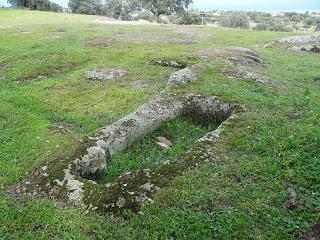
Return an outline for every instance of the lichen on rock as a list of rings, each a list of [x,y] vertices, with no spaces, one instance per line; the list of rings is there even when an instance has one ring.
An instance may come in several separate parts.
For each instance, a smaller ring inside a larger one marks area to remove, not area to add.
[[[168,87],[173,86],[183,85],[189,83],[193,82],[197,80],[197,76],[192,70],[188,68],[185,68],[172,74],[169,79],[167,85]]]
[[[104,168],[107,161],[115,153],[124,149],[131,144],[133,140],[143,136],[159,127],[162,122],[181,116],[191,117],[203,124],[215,123],[220,124],[236,113],[238,109],[235,105],[224,103],[217,97],[206,97],[198,95],[188,95],[177,97],[161,95],[156,97],[133,112],[111,125],[101,129],[91,136],[85,151],[79,151],[78,156],[69,158],[59,164],[51,163],[44,166],[28,180],[23,182],[18,188],[20,193],[25,193],[32,191],[62,200],[70,204],[82,207],[91,211],[106,212],[118,212],[128,208],[134,210],[145,204],[150,204],[154,202],[153,195],[160,191],[171,183],[173,179],[189,169],[196,167],[202,162],[208,162],[213,153],[210,147],[209,133],[204,140],[199,141],[184,155],[175,160],[167,161],[157,169],[144,169],[123,174],[110,184],[100,184],[90,179],[86,175],[94,175]],[[213,132],[210,136],[219,136],[222,131],[221,127],[217,132]],[[28,181],[28,186],[34,186],[30,189],[24,186]]]
[[[320,42],[320,36],[319,34],[317,35],[311,35],[297,36],[289,37],[278,40],[278,42],[282,44],[295,43],[305,43],[316,42]]]
[[[307,52],[320,53],[320,45],[306,45],[302,46],[295,46],[290,49],[294,51]]]
[[[121,79],[127,75],[128,71],[121,69],[108,69],[110,70],[104,69],[93,69],[85,72],[84,73],[84,77],[87,79],[93,80],[108,81]]]

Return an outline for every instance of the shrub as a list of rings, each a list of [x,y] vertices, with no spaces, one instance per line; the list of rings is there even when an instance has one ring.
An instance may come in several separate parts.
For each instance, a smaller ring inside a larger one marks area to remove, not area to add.
[[[293,30],[293,28],[289,27],[282,21],[278,19],[269,19],[269,20],[263,23],[259,23],[254,29],[254,30],[265,31],[285,32],[292,32]]]
[[[134,16],[134,20],[138,20],[142,19],[150,22],[154,22],[156,19],[155,15],[148,11],[142,11],[144,12],[140,12],[135,18]]]
[[[202,23],[202,17],[200,15],[192,13],[186,12],[184,12],[180,17],[178,23],[178,24],[183,25],[201,25]]]
[[[246,13],[242,12],[231,12],[233,13],[229,13],[223,16],[222,17],[219,22],[219,25],[223,27],[232,28],[248,28],[249,26],[249,18]]]
[[[102,4],[101,0],[70,0],[68,4],[69,7],[73,13],[83,14],[94,15],[98,15],[102,14]]]
[[[172,14],[169,18],[170,22],[174,24],[185,25],[201,25],[202,23],[202,18],[200,15],[193,13],[188,12],[184,12],[184,13],[173,15]]]

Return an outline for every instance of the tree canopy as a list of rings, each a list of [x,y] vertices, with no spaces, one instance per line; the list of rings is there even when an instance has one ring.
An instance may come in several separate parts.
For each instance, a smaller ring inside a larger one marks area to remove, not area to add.
[[[143,8],[148,10],[158,17],[161,15],[169,15],[173,13],[175,13],[184,12],[187,7],[194,1],[191,0],[138,0],[142,7]]]
[[[19,7],[28,8],[32,10],[51,11],[55,12],[59,12],[62,11],[62,7],[59,5],[48,0],[8,0],[8,3],[12,4],[15,7]]]
[[[102,15],[102,4],[101,0],[69,0],[68,6],[73,13],[83,14],[94,15]]]

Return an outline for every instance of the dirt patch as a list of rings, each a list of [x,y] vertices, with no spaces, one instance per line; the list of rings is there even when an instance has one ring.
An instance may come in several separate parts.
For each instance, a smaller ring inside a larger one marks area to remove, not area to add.
[[[125,77],[128,73],[128,71],[127,70],[119,69],[108,69],[110,70],[104,69],[93,69],[85,72],[84,71],[84,76],[86,79],[93,80],[105,81],[118,80]]]
[[[89,47],[105,48],[108,47],[113,46],[117,41],[111,38],[105,37],[94,37],[96,38],[91,38],[86,41],[85,45]]]
[[[5,63],[1,63],[0,66],[0,80],[5,78],[5,74],[12,68],[12,64],[9,62]]]
[[[302,237],[303,239],[308,240],[320,240],[320,223],[315,224],[313,227],[309,228],[311,229],[303,230],[301,231]]]
[[[155,84],[154,83],[141,80],[134,80],[130,82],[130,84],[132,88],[137,90],[142,89],[148,89],[153,88],[157,85]]]
[[[163,43],[171,44],[186,45],[193,45],[199,43],[193,39],[188,38],[184,38],[172,36],[166,36],[153,34],[139,33],[123,33],[125,34],[120,34],[115,36],[114,38],[115,40],[119,40],[127,42],[139,42],[137,43],[144,42]]]

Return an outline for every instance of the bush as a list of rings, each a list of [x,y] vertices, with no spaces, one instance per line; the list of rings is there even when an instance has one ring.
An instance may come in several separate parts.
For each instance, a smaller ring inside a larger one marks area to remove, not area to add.
[[[276,19],[269,19],[269,20],[263,23],[259,23],[254,29],[254,30],[265,31],[285,32],[292,32],[294,29],[290,27],[287,26],[283,21]]]
[[[219,22],[219,25],[223,27],[232,28],[248,28],[249,26],[249,18],[246,13],[242,12],[232,12],[222,16],[222,17]]]
[[[179,24],[182,25],[201,25],[202,23],[202,17],[200,15],[192,13],[190,13],[186,12],[182,14],[179,20]]]
[[[103,14],[114,18],[117,19],[119,19],[127,21],[131,21],[134,19],[133,18],[131,14],[134,9],[134,7],[131,3],[131,1],[117,0],[107,0],[103,5],[102,10]]]
[[[202,23],[202,18],[200,15],[188,12],[184,12],[184,13],[178,15],[174,15],[170,16],[170,22],[174,24],[185,25],[201,25]]]
[[[55,3],[48,0],[9,0],[8,2],[14,7],[23,8],[27,8],[31,10],[49,11],[56,12],[62,12],[63,10],[63,8],[59,5]]]
[[[137,20],[135,21],[142,19],[150,22],[154,22],[156,19],[156,17],[151,12],[147,11],[142,11],[144,12],[140,12],[135,18],[134,16],[134,20]]]
[[[73,13],[83,14],[94,15],[101,15],[102,13],[102,4],[101,0],[70,0],[68,4],[69,7]]]

